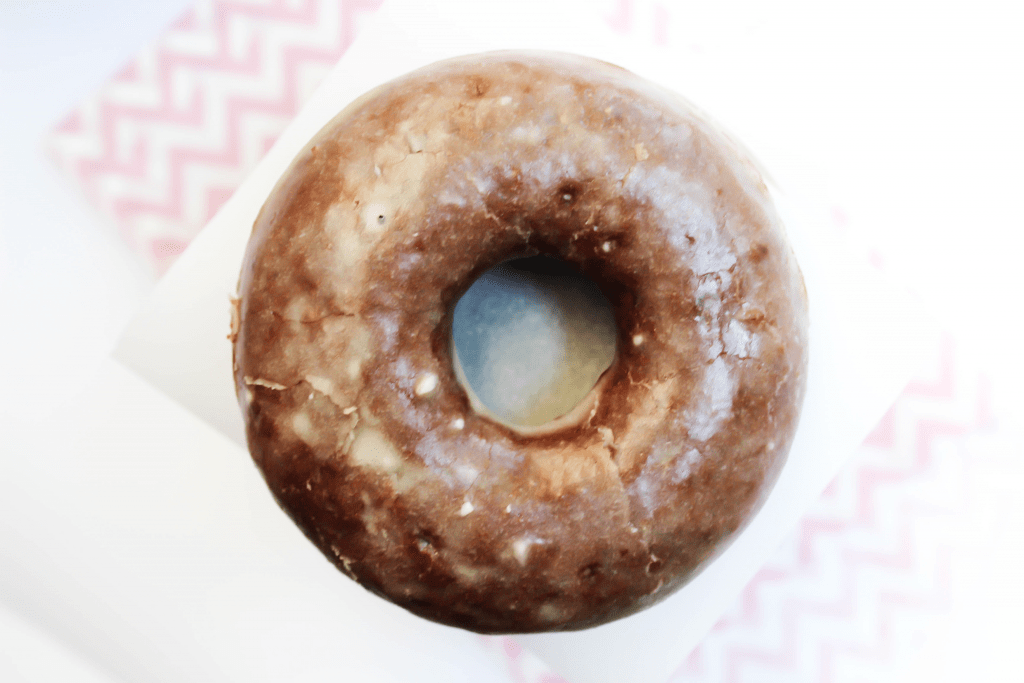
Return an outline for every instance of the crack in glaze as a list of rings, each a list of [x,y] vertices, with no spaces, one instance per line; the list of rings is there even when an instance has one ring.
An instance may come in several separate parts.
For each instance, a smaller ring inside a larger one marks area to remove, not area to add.
[[[315,318],[307,319],[297,319],[288,317],[275,310],[271,310],[272,315],[276,318],[285,322],[306,325],[311,325],[318,324],[330,319],[346,317],[357,317],[356,313],[341,311],[332,313],[328,313]]]
[[[246,375],[243,379],[244,383],[248,386],[258,386],[277,391],[283,391],[293,387],[261,378],[254,378]]]

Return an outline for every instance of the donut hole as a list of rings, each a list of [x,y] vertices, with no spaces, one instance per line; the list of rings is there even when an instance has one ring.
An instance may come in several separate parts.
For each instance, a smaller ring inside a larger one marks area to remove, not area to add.
[[[547,425],[580,405],[615,359],[617,331],[613,308],[598,286],[565,262],[545,255],[511,259],[483,273],[455,305],[452,326],[455,372],[467,393],[481,404],[490,418],[513,428],[534,428]]]

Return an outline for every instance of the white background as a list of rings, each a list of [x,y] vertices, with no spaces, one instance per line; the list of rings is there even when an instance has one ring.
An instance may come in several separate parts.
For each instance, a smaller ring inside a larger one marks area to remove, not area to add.
[[[736,58],[750,66],[744,87],[764,86],[758,101],[775,112],[787,103],[787,87],[818,90],[813,107],[792,114],[793,129],[778,131],[779,145],[797,134],[819,139],[818,157],[804,167],[781,170],[789,180],[846,210],[855,239],[877,247],[889,272],[904,279],[939,320],[991,368],[1002,424],[1011,429],[1024,413],[1017,389],[1024,382],[1022,294],[1024,151],[1024,22],[1011,2],[982,3],[779,3],[765,10],[780,27],[777,40]],[[72,463],[63,462],[49,426],[53,416],[72,407],[153,281],[106,225],[78,199],[40,151],[43,136],[67,111],[101,84],[190,4],[181,0],[78,2],[0,0],[0,322],[0,601],[0,680],[126,680],[144,678],[112,662],[116,651],[91,648],[86,632],[55,629],[65,611],[100,613],[113,624],[119,616],[96,596],[64,601],[58,583],[77,579],[73,539],[90,539],[88,528],[58,528],[53,536],[70,540],[63,548],[34,542],[31,531],[53,531],[67,511],[48,493],[79,495]],[[1010,633],[1019,633],[1017,614],[1006,610],[964,611],[962,631],[994,634],[986,654],[1013,664]],[[25,590],[48,582],[17,573],[34,552],[41,566],[54,565],[50,593]],[[792,75],[787,84],[759,74],[758,50],[772,50],[772,68],[785,65]],[[27,472],[52,476],[55,483],[19,480]],[[977,567],[979,590],[984,593],[985,567]],[[693,3],[672,3],[677,17]],[[931,671],[926,680],[942,680],[943,671]],[[108,652],[107,660],[86,653]]]

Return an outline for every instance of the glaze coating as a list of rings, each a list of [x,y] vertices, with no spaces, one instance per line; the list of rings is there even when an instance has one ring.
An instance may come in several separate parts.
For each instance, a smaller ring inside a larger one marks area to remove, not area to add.
[[[382,86],[349,106],[314,138],[281,180],[255,223],[242,273],[232,329],[235,380],[252,456],[281,507],[340,570],[373,592],[427,619],[486,633],[585,629],[636,612],[677,590],[734,537],[764,500],[781,469],[796,429],[806,378],[807,306],[802,278],[760,175],[727,138],[678,97],[617,67],[585,58],[545,53],[489,53],[436,64]],[[617,358],[579,409],[547,429],[524,433],[499,424],[474,409],[451,368],[450,336],[453,305],[479,274],[508,258],[538,254],[564,259],[598,284],[614,308],[619,335]]]

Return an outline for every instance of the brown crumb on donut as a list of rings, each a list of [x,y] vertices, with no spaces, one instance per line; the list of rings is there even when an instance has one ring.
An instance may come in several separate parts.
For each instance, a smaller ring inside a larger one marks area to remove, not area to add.
[[[807,304],[802,279],[760,176],[733,144],[678,97],[611,65],[568,55],[493,53],[439,63],[382,86],[347,108],[318,134],[277,185],[254,226],[231,319],[235,379],[252,455],[278,502],[337,568],[373,592],[425,618],[487,634],[582,629],[627,616],[672,594],[724,548],[764,502],[793,440],[806,381]],[[492,419],[457,380],[450,352],[452,307],[478,275],[508,258],[534,255],[560,258],[596,283],[613,307],[619,332],[617,358],[582,404],[552,424],[533,430],[513,429]]]

